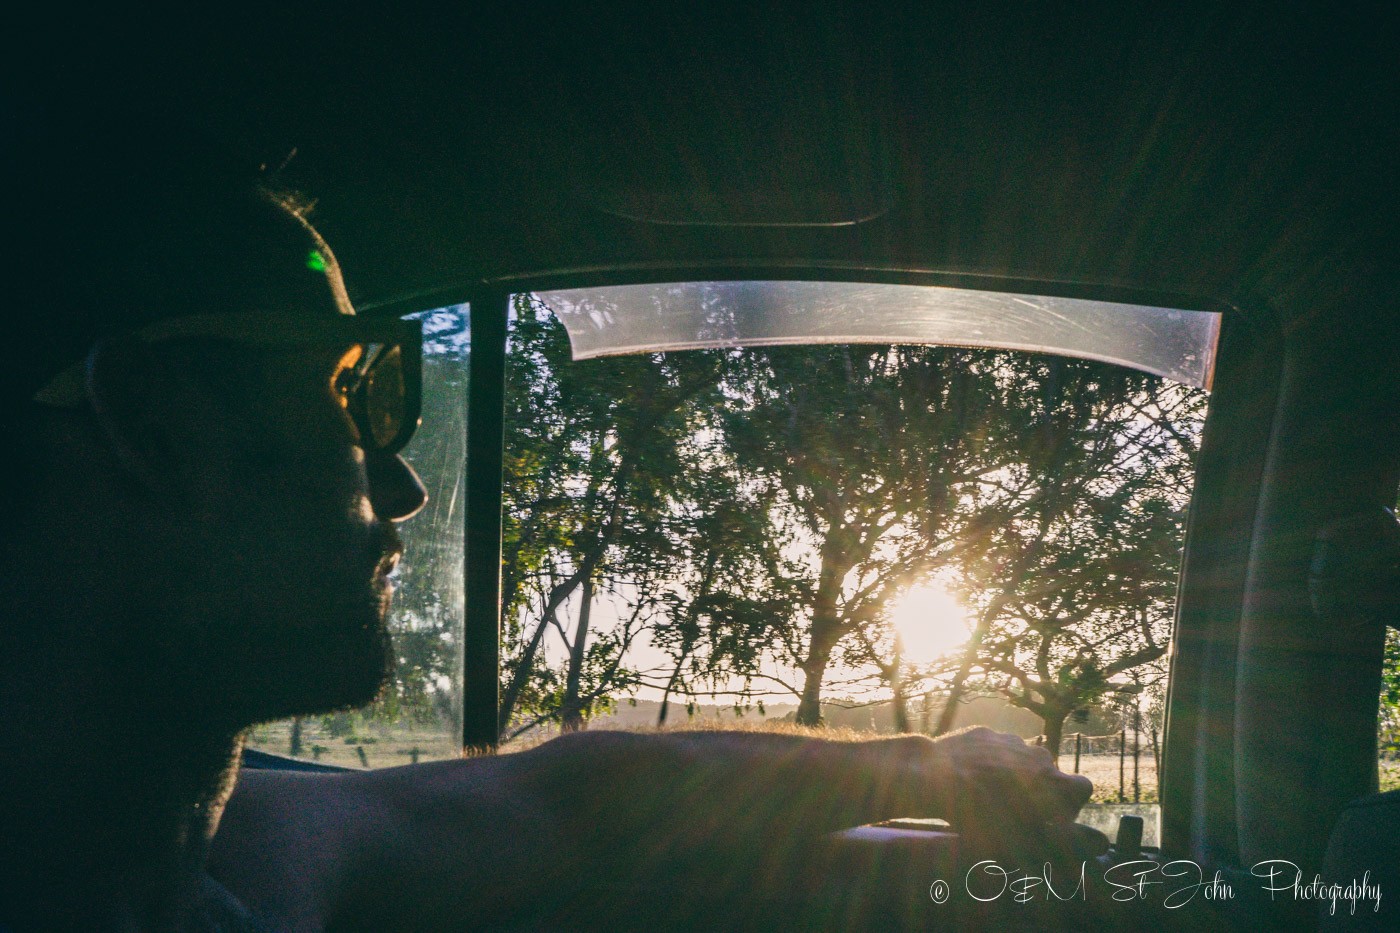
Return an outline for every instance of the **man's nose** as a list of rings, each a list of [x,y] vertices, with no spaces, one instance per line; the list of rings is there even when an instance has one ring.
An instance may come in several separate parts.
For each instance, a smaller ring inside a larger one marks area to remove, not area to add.
[[[420,511],[428,499],[428,494],[422,482],[411,466],[396,454],[391,456],[377,455],[368,455],[365,460],[370,502],[376,516],[387,521],[404,521]]]

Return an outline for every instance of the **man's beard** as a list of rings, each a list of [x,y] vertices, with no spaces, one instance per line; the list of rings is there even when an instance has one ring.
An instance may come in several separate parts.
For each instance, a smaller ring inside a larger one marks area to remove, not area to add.
[[[338,618],[328,619],[324,626],[300,626],[279,633],[277,650],[265,658],[260,670],[251,673],[245,680],[254,690],[240,691],[255,722],[364,706],[377,698],[392,675],[394,664],[392,641],[386,621],[387,600],[380,598],[367,605],[347,607]]]
[[[360,597],[317,607],[315,623],[306,619],[208,620],[209,626],[153,626],[139,631],[118,651],[116,682],[137,715],[175,716],[188,728],[235,732],[257,723],[363,706],[376,699],[393,673],[394,655],[386,619],[387,593],[375,587]]]

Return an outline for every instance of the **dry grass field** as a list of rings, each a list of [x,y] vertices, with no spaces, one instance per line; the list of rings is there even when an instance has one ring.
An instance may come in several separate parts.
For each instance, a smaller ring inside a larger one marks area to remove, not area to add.
[[[459,757],[455,737],[440,729],[369,726],[348,742],[344,736],[331,736],[322,727],[318,716],[303,721],[302,752],[298,757],[324,764],[352,768],[380,768],[425,761]],[[247,739],[250,747],[273,754],[286,755],[290,753],[291,724],[284,721],[256,727]]]
[[[1081,757],[1080,771],[1094,783],[1093,803],[1118,803],[1120,786],[1119,755],[1106,755],[1086,755]],[[1138,758],[1138,801],[1154,804],[1158,799],[1157,770],[1150,751]],[[1133,761],[1130,754],[1125,762],[1123,788],[1126,802],[1134,802],[1134,784]],[[1074,763],[1072,754],[1062,755],[1059,763],[1062,770],[1072,772]]]

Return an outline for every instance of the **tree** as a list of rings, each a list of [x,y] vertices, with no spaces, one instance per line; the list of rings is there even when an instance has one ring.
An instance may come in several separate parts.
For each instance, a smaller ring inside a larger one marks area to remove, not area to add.
[[[1048,746],[1057,754],[1065,717],[1112,694],[1135,697],[1140,686],[1132,675],[1165,655],[1174,605],[1183,527],[1190,496],[1191,464],[1205,407],[1202,393],[1150,378],[1076,430],[1071,446],[1093,454],[1047,473],[1042,480],[1059,488],[1038,507],[1011,518],[989,534],[987,545],[963,563],[964,590],[979,610],[978,637],[968,646],[960,673],[976,665],[983,673],[982,681],[1042,718]]]
[[[581,728],[596,701],[635,682],[636,674],[621,663],[628,646],[659,607],[659,591],[686,553],[683,503],[695,466],[681,454],[697,430],[696,412],[715,408],[720,390],[718,354],[700,353],[624,357],[573,365],[564,328],[536,299],[524,294],[516,299],[508,377],[503,588],[509,675],[502,695],[501,728],[506,729],[516,717],[527,723],[559,718],[566,728]],[[595,599],[601,594],[621,595],[630,607],[614,630],[600,631],[594,622]],[[567,649],[562,671],[550,671],[540,648],[548,631],[557,633]]]
[[[1104,409],[1122,404],[1146,378],[1110,367],[1022,354],[910,346],[841,346],[754,350],[735,374],[725,432],[740,470],[765,482],[775,522],[808,547],[805,569],[789,588],[804,597],[786,644],[803,675],[798,722],[819,723],[822,681],[839,647],[852,664],[874,663],[889,683],[903,682],[903,665],[880,658],[880,631],[888,632],[887,609],[906,588],[986,546],[990,533],[1017,518],[1066,509],[1077,488],[1058,479],[1061,475],[1090,479],[1113,461],[1112,443],[1085,446],[1083,433],[1103,420]]]
[[[699,686],[717,687],[734,676],[751,679],[786,623],[797,600],[784,588],[793,574],[782,553],[784,542],[777,536],[759,497],[734,475],[732,464],[718,458],[718,462],[695,472],[696,483],[687,499],[684,542],[686,551],[665,595],[664,619],[651,631],[652,644],[669,654],[672,663],[664,684],[657,725],[665,725],[673,692],[690,693]]]

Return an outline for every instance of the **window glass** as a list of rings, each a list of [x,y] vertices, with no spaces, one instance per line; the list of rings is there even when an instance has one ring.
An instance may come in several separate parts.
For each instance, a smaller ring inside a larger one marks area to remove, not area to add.
[[[1379,701],[1378,734],[1378,756],[1379,790],[1384,791],[1400,789],[1400,630],[1392,627],[1387,629],[1381,689]]]
[[[539,299],[564,321],[577,359],[622,353],[730,346],[885,342],[918,343],[1040,351],[1116,363],[1209,389],[1219,328],[1219,314],[1102,301],[957,288],[871,283],[779,281],[725,281],[649,284],[541,292]]]
[[[591,297],[554,292],[514,297],[507,368],[502,697],[509,715],[507,745],[524,748],[564,729],[684,727],[701,721],[785,729],[816,722],[863,731],[939,731],[981,723],[1053,745],[1062,767],[1094,778],[1098,803],[1116,807],[1155,802],[1168,645],[1185,521],[1207,395],[1192,383],[1090,359],[999,349],[868,343],[713,348],[584,359],[570,318],[603,313]],[[729,282],[695,292],[720,301]]]
[[[1379,790],[1384,791],[1400,789],[1400,630],[1393,626],[1387,627],[1381,685],[1378,707],[1378,721],[1377,726]],[[1400,514],[1400,501],[1395,508]]]
[[[422,512],[399,527],[405,554],[396,573],[396,588],[389,622],[396,664],[393,676],[377,701],[364,708],[261,725],[250,732],[248,745],[269,752],[347,767],[384,767],[460,755],[462,610],[463,606],[463,498],[469,357],[469,308],[460,304],[410,316],[423,319],[424,333],[422,424],[402,454],[420,476],[430,497]]]

